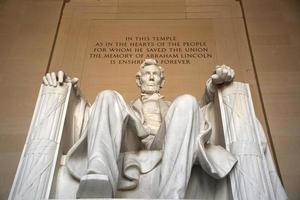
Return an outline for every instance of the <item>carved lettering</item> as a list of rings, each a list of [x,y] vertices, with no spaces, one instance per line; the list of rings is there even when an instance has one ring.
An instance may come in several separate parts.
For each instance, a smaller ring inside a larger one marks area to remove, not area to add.
[[[96,41],[91,48],[91,52],[89,52],[89,59],[100,59],[107,60],[107,64],[141,64],[143,59],[148,58],[152,58],[157,59],[158,62],[162,64],[170,64],[174,65],[181,64],[187,65],[195,62],[200,59],[212,59],[214,56],[211,50],[207,41],[184,41],[180,40],[175,36],[171,35],[161,36],[153,36],[144,35],[140,36],[125,36],[123,40],[115,41]]]

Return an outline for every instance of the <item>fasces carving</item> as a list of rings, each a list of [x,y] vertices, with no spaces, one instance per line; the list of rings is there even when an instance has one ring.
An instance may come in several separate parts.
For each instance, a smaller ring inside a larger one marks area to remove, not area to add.
[[[39,93],[38,102],[36,106],[26,142],[18,168],[16,176],[9,198],[10,199],[20,200],[25,199],[44,199],[48,197],[50,192],[50,189],[56,163],[57,155],[66,113],[68,100],[70,94],[71,84],[66,85],[58,88],[48,87],[42,85]]]
[[[288,199],[283,189],[277,174],[272,160],[271,155],[264,132],[260,124],[256,119],[251,97],[249,85],[247,84],[235,82],[228,88],[223,88],[218,91],[218,96],[220,104],[220,109],[222,117],[225,140],[227,149],[238,159],[238,163],[230,174],[230,179],[232,187],[232,192],[234,199]]]
[[[216,67],[213,74],[206,83],[206,92],[199,103],[195,97],[186,94],[178,97],[172,102],[166,102],[160,92],[165,80],[163,68],[153,59],[146,59],[141,65],[136,77],[137,86],[141,89],[141,95],[128,106],[119,92],[108,90],[100,92],[92,106],[87,103],[76,84],[79,79],[67,77],[61,70],[58,74],[50,73],[43,77],[44,87],[50,88],[54,91],[67,83],[73,85],[75,101],[70,101],[64,131],[65,140],[70,141],[67,154],[62,156],[61,164],[49,180],[55,176],[55,181],[48,187],[52,187],[52,198],[101,198],[105,197],[140,198],[164,198],[237,199],[250,198],[254,189],[249,187],[257,182],[270,191],[276,191],[276,194],[267,195],[267,199],[285,199],[286,195],[275,172],[270,155],[260,149],[261,141],[266,142],[257,130],[258,124],[254,112],[241,108],[251,108],[251,98],[242,99],[246,90],[237,93],[237,98],[233,97],[237,83],[231,84],[234,77],[234,71],[229,67],[224,65]],[[251,172],[251,177],[243,175],[245,166],[252,166],[258,169]],[[224,138],[221,126],[228,128],[224,131],[226,145],[221,146]],[[243,157],[248,152],[257,153],[247,159]],[[218,89],[218,100],[214,100],[218,88],[225,88],[224,90]],[[243,126],[247,127],[247,133],[242,132]],[[222,122],[217,121],[221,113]],[[236,107],[235,102],[239,102],[240,107]],[[257,146],[242,145],[252,143]],[[257,162],[261,163],[261,167],[257,167]],[[57,144],[64,148],[67,145]],[[256,138],[251,142],[248,138]],[[244,188],[242,193],[238,188]],[[239,147],[240,141],[244,142]],[[252,183],[245,185],[247,181]]]

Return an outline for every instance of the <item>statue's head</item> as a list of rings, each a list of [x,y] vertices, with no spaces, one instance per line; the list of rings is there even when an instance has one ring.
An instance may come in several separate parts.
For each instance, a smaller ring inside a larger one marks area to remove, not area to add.
[[[165,81],[164,74],[164,69],[160,66],[158,65],[156,60],[152,59],[145,59],[145,60],[140,66],[140,68],[136,75],[136,82],[142,93],[151,94],[155,93],[159,93],[159,92],[163,85]]]

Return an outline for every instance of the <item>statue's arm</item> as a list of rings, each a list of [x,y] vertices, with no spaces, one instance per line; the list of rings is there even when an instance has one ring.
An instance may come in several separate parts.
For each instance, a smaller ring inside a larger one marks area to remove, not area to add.
[[[77,86],[77,88],[72,95],[69,103],[68,110],[66,118],[66,122],[65,126],[66,130],[71,137],[70,138],[70,142],[69,140],[71,146],[77,142],[84,133],[85,127],[86,127],[89,115],[90,105],[83,95],[82,94],[79,88]]]
[[[72,78],[62,71],[58,71],[57,73],[53,72],[47,73],[43,78],[43,84],[49,87],[57,87],[61,86],[65,83],[72,83],[72,91],[70,96],[68,109],[66,117],[64,132],[69,135],[67,143],[69,147],[76,143],[82,135],[88,119],[90,106],[89,102],[85,98],[78,86],[79,79],[75,77]]]
[[[217,92],[217,87],[219,87],[223,85],[231,83],[233,81],[235,74],[234,70],[228,66],[224,65],[219,66],[218,64],[216,67],[216,68],[211,76],[206,82],[205,88],[205,92],[200,102],[201,106],[203,106],[213,101],[216,90]]]

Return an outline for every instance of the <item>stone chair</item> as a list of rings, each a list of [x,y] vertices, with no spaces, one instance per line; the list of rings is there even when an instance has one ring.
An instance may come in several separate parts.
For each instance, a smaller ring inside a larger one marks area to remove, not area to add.
[[[227,177],[219,180],[213,178],[205,173],[200,166],[194,165],[185,198],[215,199],[288,199],[276,172],[264,132],[255,115],[248,83],[233,82],[233,83],[219,90],[215,96],[215,100],[206,107],[206,118],[212,122],[212,130],[210,139],[205,146],[212,144],[223,146],[237,158],[238,162]],[[56,88],[42,85],[39,94],[31,124],[9,197],[10,200],[25,199],[75,199],[79,183],[79,180],[70,173],[67,165],[68,159],[68,152],[72,151],[72,147],[82,138],[80,134],[84,123],[84,109],[88,109],[85,101],[73,90],[71,83],[66,83]],[[134,190],[117,191],[116,198],[149,198],[151,193],[155,192],[155,187],[150,187],[156,183],[149,181],[159,168],[159,164],[155,169],[140,176],[139,185]],[[76,125],[79,121],[80,126]]]

